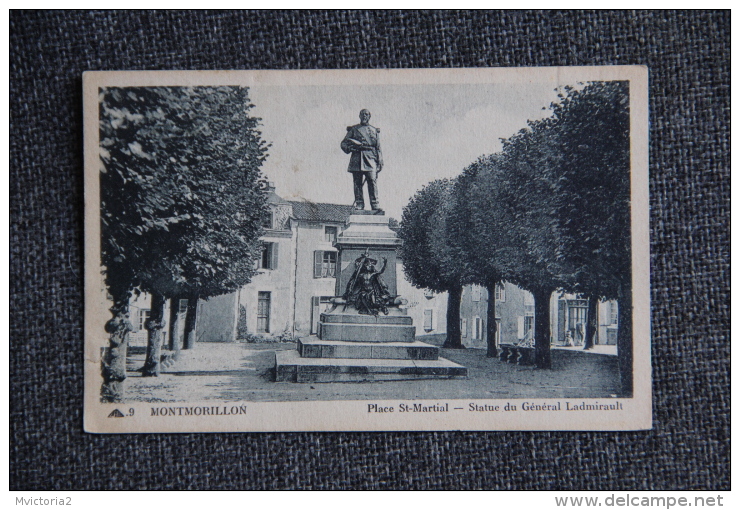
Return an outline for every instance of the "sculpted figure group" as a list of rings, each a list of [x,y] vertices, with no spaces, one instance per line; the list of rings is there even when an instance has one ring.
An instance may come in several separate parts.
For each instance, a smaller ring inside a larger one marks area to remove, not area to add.
[[[354,306],[360,314],[377,316],[381,312],[385,315],[389,314],[388,307],[393,304],[394,297],[390,295],[388,288],[380,278],[387,266],[387,259],[383,257],[383,264],[380,270],[376,269],[377,260],[370,258],[366,252],[356,259],[354,272],[347,285],[346,291],[343,297],[346,303]]]

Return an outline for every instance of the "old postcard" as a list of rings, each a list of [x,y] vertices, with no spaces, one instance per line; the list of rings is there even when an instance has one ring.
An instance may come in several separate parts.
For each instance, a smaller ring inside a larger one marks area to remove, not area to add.
[[[89,72],[84,75],[85,157],[85,430],[98,433],[261,431],[520,430],[633,430],[651,428],[648,200],[648,71],[642,66],[564,68],[198,72]]]

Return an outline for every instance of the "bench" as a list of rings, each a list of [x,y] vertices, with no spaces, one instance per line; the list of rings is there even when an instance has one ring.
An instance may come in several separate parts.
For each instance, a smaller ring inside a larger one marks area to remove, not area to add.
[[[500,344],[499,347],[500,351],[499,356],[499,360],[511,363],[516,363],[519,365],[532,365],[534,362],[534,348],[532,347],[521,346],[513,344]]]

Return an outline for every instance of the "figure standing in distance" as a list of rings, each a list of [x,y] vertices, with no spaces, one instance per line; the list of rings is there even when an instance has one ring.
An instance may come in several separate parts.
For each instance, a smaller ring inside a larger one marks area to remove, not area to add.
[[[347,127],[347,133],[340,146],[344,152],[351,155],[348,170],[353,175],[355,201],[354,206],[356,210],[364,210],[364,201],[363,184],[367,181],[369,199],[372,210],[379,214],[384,214],[383,210],[379,208],[378,201],[377,175],[383,169],[383,160],[379,138],[379,130],[369,124],[371,114],[366,108],[360,111],[360,124]]]

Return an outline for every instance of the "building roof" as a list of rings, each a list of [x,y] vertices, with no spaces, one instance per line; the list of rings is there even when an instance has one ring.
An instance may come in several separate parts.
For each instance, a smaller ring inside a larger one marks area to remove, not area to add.
[[[278,195],[277,195],[275,186],[273,182],[263,182],[261,188],[264,192],[266,196],[266,203],[271,204],[288,204],[288,202]]]
[[[266,203],[271,204],[289,204],[289,202],[285,200],[274,192],[275,191],[268,191],[266,194]]]
[[[352,213],[354,209],[352,205],[345,205],[322,203],[303,201],[287,201],[292,205],[294,218],[299,220],[337,222],[344,223]]]

